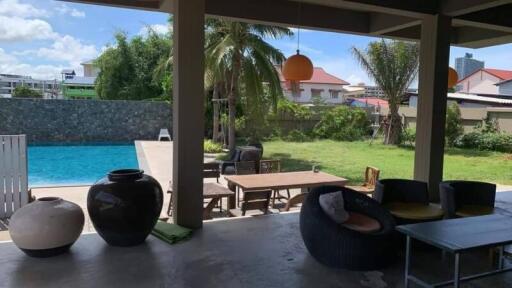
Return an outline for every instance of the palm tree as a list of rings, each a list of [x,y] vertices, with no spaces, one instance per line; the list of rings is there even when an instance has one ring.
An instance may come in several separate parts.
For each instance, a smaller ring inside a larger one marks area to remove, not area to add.
[[[285,58],[283,54],[264,40],[264,38],[278,38],[292,35],[291,30],[287,28],[256,24],[252,24],[215,19],[209,19],[206,23],[206,71],[211,83],[219,90],[223,90],[227,93],[229,115],[228,120],[228,140],[230,152],[235,149],[235,131],[236,109],[237,102],[241,95],[247,97],[254,97],[251,101],[261,98],[266,90],[271,96],[271,100],[276,102],[282,94],[279,78],[275,66],[281,64]],[[218,85],[222,85],[225,89],[221,89]]]
[[[419,44],[400,41],[388,41],[382,40],[369,43],[367,50],[362,51],[354,47],[352,49],[356,59],[360,62],[361,66],[366,70],[368,74],[383,91],[389,103],[388,129],[385,129],[385,144],[399,144],[401,140],[402,127],[401,118],[398,111],[401,100],[410,84],[415,79],[418,72],[419,60]]]

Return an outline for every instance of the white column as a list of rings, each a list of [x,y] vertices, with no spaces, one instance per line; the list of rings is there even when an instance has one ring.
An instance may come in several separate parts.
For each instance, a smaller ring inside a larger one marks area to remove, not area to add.
[[[416,141],[414,172],[414,179],[428,182],[431,201],[439,201],[439,182],[442,181],[445,137],[445,122],[447,103],[447,86],[451,28],[451,18],[443,15],[426,16],[422,21],[420,49],[419,92],[417,114]]]
[[[200,228],[202,223],[203,198],[202,200],[203,179],[202,175],[204,124],[204,32],[205,0],[174,0],[173,37],[174,68],[173,75],[174,84],[173,91],[173,176],[174,205],[173,210],[174,223],[191,228]]]

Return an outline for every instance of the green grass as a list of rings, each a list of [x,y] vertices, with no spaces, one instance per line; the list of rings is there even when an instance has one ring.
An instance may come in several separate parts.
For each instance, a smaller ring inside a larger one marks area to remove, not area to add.
[[[414,148],[389,146],[378,143],[360,142],[341,142],[326,140],[320,140],[311,142],[300,143],[294,142],[274,141],[264,142],[264,158],[281,159],[283,171],[311,170],[312,165],[318,165],[322,171],[349,179],[351,183],[361,183],[363,179],[363,173],[366,166],[375,166],[381,170],[381,178],[413,178]],[[485,181],[508,185],[512,185],[512,154],[484,151],[478,151],[463,149],[447,149],[445,153],[444,172],[444,179],[467,179]]]

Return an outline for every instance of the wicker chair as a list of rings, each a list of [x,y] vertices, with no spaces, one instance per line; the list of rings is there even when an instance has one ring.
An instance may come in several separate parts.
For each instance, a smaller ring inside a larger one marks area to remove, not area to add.
[[[396,259],[396,247],[392,240],[395,222],[391,214],[376,201],[365,195],[344,187],[328,186],[313,188],[302,205],[300,216],[300,230],[306,247],[311,255],[319,262],[329,267],[368,271],[383,268],[393,263]],[[353,230],[335,222],[325,214],[319,203],[319,196],[326,193],[336,192],[342,191],[346,210],[366,215],[378,221],[381,227],[379,231],[369,233],[365,233]]]
[[[445,214],[445,218],[449,218],[466,217],[487,215],[494,213],[496,190],[496,185],[491,183],[472,181],[445,181],[440,183],[441,202]]]
[[[235,174],[236,170],[235,163],[238,162],[250,161],[259,162],[262,156],[262,149],[257,147],[249,146],[242,147],[237,147],[233,153],[230,156],[229,160],[220,162],[221,168],[221,173],[226,175]],[[257,171],[259,167],[256,167]]]
[[[395,218],[398,224],[406,224],[423,222],[442,219],[444,214],[442,209],[437,204],[429,203],[428,185],[424,182],[414,180],[398,179],[385,179],[377,181],[374,195],[374,199],[383,205],[387,209],[388,209]]]

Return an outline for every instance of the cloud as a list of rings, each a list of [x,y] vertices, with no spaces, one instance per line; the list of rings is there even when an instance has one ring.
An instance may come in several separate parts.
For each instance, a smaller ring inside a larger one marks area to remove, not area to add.
[[[50,24],[44,20],[38,19],[26,19],[15,16],[12,17],[0,16],[0,42],[7,42],[24,41],[54,39],[57,35],[53,30]]]
[[[153,31],[158,34],[164,35],[169,33],[170,32],[170,28],[172,29],[169,25],[165,24],[154,24],[152,25],[146,25],[140,29],[139,34],[139,35],[146,36],[148,35],[150,31]]]
[[[86,60],[95,59],[98,55],[98,51],[94,45],[89,45],[85,44],[80,40],[68,35],[58,36],[50,47],[43,47],[33,50],[28,50],[14,53],[17,55],[34,55],[41,58],[56,62],[67,62],[71,67],[79,69],[80,67],[80,63]]]
[[[55,8],[55,9],[59,14],[64,15],[69,15],[76,18],[85,18],[86,16],[85,12],[79,10],[75,8],[71,7],[65,4],[61,4],[56,7]]]
[[[43,17],[48,17],[49,15],[48,11],[34,7],[33,5],[20,3],[18,0],[0,0],[0,15],[14,17],[24,18]]]
[[[21,62],[17,57],[13,55],[8,53],[0,47],[0,70],[3,73],[10,74],[29,75],[36,79],[48,80],[59,79],[61,70],[66,67],[59,65],[33,65],[26,63]]]

